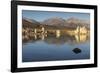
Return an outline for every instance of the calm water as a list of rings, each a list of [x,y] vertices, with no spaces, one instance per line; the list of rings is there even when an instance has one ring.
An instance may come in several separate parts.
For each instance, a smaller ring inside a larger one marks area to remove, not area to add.
[[[44,36],[46,35],[37,36],[35,35],[32,39],[23,43],[22,54],[22,61],[25,62],[43,61],[48,61],[63,60],[74,60],[85,59],[89,59],[90,57],[90,47],[89,36],[87,35],[62,35],[58,36],[54,35],[48,35]]]

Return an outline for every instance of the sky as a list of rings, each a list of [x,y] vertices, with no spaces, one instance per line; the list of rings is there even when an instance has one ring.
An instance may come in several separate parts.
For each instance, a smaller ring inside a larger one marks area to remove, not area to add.
[[[60,12],[46,11],[41,11],[27,10],[22,10],[22,17],[36,20],[36,21],[40,21],[40,22],[50,18],[57,17],[62,18],[66,20],[69,18],[73,17],[76,18],[84,20],[90,20],[90,14],[88,13],[82,13],[68,12]]]

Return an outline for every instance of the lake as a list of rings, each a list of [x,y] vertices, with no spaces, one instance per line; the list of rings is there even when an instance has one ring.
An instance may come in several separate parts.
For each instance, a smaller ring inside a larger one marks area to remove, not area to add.
[[[76,34],[72,35],[70,34],[66,34],[62,33],[62,34],[58,32],[58,34],[40,34],[38,35],[34,34],[34,36],[32,36],[30,40],[26,41],[24,41],[22,47],[23,45],[22,50],[22,62],[32,62],[45,61],[49,61],[64,60],[77,60],[86,59],[90,59],[90,36],[87,34]]]

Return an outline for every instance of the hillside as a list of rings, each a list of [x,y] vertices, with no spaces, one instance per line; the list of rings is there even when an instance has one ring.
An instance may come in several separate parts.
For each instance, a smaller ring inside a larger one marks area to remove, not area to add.
[[[47,28],[73,28],[71,29],[75,28],[74,29],[78,27],[76,26],[84,26],[89,29],[90,28],[90,24],[89,21],[77,19],[78,18],[70,18],[66,20],[58,17],[53,17],[55,18],[50,18],[43,21],[44,22],[39,22],[33,19],[29,19],[25,18],[22,19],[23,28],[27,28],[26,27],[30,28],[34,28],[43,26]]]
[[[40,26],[40,23],[34,20],[27,19],[23,18],[22,20],[23,28],[35,28]]]

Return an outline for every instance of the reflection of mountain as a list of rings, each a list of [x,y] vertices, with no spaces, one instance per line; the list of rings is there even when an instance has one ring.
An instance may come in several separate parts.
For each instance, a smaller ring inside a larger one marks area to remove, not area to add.
[[[45,42],[49,44],[59,44],[59,45],[63,44],[67,42],[74,41],[75,40],[74,37],[72,37],[68,35],[64,35],[58,38],[55,37],[57,36],[49,36],[43,40],[45,41]]]
[[[42,40],[43,41],[48,44],[56,44],[61,45],[66,43],[73,44],[83,43],[89,40],[89,39],[88,35],[73,35],[65,34],[61,34],[59,37],[55,34],[50,35],[49,33],[47,34],[45,34],[35,35],[31,37],[30,35],[28,39],[28,40],[25,41],[25,39],[23,39],[24,44],[26,41],[26,44],[29,40],[30,41],[34,42]],[[76,36],[77,36],[77,37],[76,38]]]

